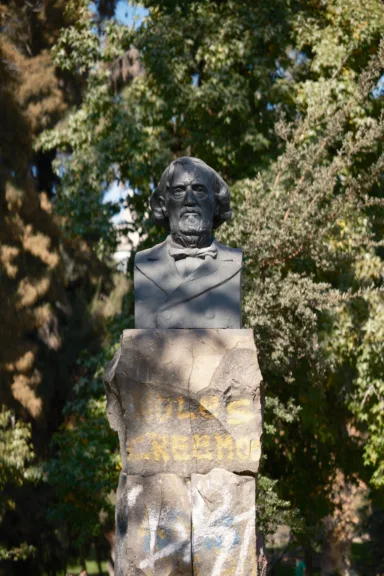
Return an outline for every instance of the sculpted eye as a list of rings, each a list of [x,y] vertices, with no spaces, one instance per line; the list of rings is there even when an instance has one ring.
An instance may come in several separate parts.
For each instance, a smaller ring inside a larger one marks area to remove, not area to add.
[[[177,187],[172,190],[172,194],[179,197],[180,196],[184,193],[184,189],[180,187]]]
[[[200,196],[204,196],[206,193],[205,189],[203,189],[205,188],[201,186],[197,186],[195,190],[198,195]]]

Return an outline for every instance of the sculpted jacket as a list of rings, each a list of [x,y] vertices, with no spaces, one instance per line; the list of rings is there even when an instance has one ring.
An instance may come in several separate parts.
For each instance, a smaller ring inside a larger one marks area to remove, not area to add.
[[[215,239],[210,247],[218,249],[216,258],[207,256],[193,273],[184,278],[179,272],[174,259],[169,252],[170,236],[166,241],[151,248],[137,253],[135,258],[134,279],[135,305],[135,327],[167,329],[176,328],[241,328],[241,283],[242,251],[220,244]]]

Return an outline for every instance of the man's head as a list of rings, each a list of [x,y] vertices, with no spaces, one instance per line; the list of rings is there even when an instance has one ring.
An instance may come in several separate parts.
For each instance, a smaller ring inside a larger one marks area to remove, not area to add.
[[[173,237],[178,242],[185,245],[200,245],[208,242],[211,237],[212,230],[216,228],[231,217],[229,188],[218,174],[201,160],[189,157],[182,157],[171,163],[163,173],[159,184],[152,196],[150,201],[155,222],[168,228],[169,227]]]

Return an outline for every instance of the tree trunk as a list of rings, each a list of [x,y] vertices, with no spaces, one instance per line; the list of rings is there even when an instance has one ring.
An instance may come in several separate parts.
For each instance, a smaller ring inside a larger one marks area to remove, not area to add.
[[[258,576],[266,576],[267,572],[268,565],[267,558],[265,552],[265,543],[264,536],[262,532],[257,532],[256,542],[257,550],[257,572]]]
[[[321,576],[330,576],[337,573],[341,576],[348,576],[350,569],[351,546],[351,542],[347,540],[343,541],[338,539],[336,534],[332,532],[328,532],[325,536],[322,549],[321,564]]]
[[[96,559],[98,570],[98,572],[99,576],[103,576],[102,562],[101,559],[100,555],[100,551],[99,547],[96,541],[95,548]]]
[[[308,542],[305,548],[305,558],[306,572],[306,576],[312,576],[313,572],[313,552],[311,544]]]
[[[114,576],[114,571],[115,549],[115,533],[116,532],[112,531],[111,532],[105,533],[104,534],[105,539],[107,540],[110,546],[110,557],[107,562],[107,568],[109,575],[110,576]]]

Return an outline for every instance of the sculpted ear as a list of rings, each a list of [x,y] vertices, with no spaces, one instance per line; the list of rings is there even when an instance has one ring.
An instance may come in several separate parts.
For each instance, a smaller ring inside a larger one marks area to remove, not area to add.
[[[152,210],[152,214],[153,220],[157,225],[165,227],[166,229],[169,227],[167,210],[165,206],[165,197],[167,189],[167,182],[168,178],[169,168],[167,168],[163,173],[159,183],[157,187],[153,193],[150,199],[150,205]]]
[[[216,186],[215,201],[216,199],[215,209],[214,224],[213,222],[214,229],[217,229],[219,226],[232,217],[232,212],[230,206],[230,192],[227,184],[217,172],[213,170],[216,178]]]
[[[162,212],[163,217],[166,218],[168,215],[165,204],[165,198],[162,196],[160,196],[159,199],[159,206]]]
[[[160,195],[155,195],[155,194],[151,196],[150,202],[151,208],[154,221],[162,225],[163,220],[167,218],[167,211],[165,205],[165,201],[164,196]]]

